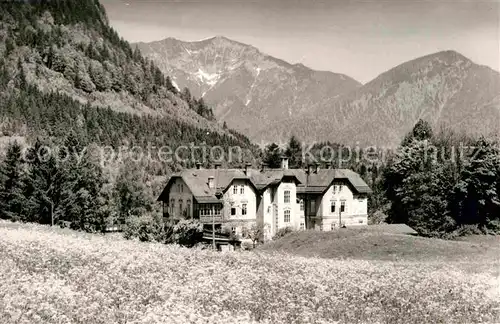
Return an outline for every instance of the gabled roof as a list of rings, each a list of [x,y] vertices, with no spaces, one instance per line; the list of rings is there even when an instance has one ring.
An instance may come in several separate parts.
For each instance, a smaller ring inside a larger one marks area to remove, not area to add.
[[[261,190],[269,186],[278,184],[286,178],[291,178],[298,185],[301,183],[292,170],[288,169],[271,169],[266,171],[254,170],[250,170],[249,174],[253,182],[259,190]]]
[[[346,169],[321,169],[316,172],[312,171],[308,177],[305,170],[299,169],[271,169],[263,171],[252,169],[248,169],[248,175],[241,169],[188,169],[173,175],[170,179],[158,200],[167,200],[169,189],[174,179],[180,178],[184,181],[191,191],[196,200],[200,203],[215,203],[219,202],[216,196],[217,192],[225,192],[234,180],[246,180],[257,190],[261,190],[273,185],[277,185],[287,178],[295,182],[297,186],[297,192],[302,193],[315,193],[320,194],[326,191],[331,185],[334,180],[343,180],[349,183],[357,193],[367,194],[372,192],[368,186],[356,172]],[[209,177],[214,177],[214,182],[217,188],[208,188],[208,181]]]
[[[364,181],[358,173],[348,169],[319,169],[317,172],[311,171],[308,178],[306,171],[301,169],[290,169],[302,183],[297,187],[298,192],[308,192],[312,193],[314,192],[321,193],[328,189],[334,180],[344,180],[350,183],[351,186],[355,189],[357,193],[368,194],[372,192],[368,185]]]
[[[173,180],[180,178],[184,181],[192,193],[195,199],[200,203],[215,203],[219,202],[215,194],[218,192],[224,193],[234,180],[247,180],[256,190],[257,188],[250,178],[245,174],[243,170],[237,169],[187,169],[173,175],[170,179],[165,188],[157,200],[163,200],[168,193],[171,184]],[[213,177],[216,188],[209,188],[208,183],[208,178]]]

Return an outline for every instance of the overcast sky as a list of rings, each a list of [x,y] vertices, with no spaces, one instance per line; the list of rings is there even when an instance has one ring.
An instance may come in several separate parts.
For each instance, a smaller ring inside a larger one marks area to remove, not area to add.
[[[315,69],[344,73],[363,83],[368,82],[379,74],[399,64],[420,56],[448,49],[456,50],[476,62],[499,70],[500,58],[499,24],[500,6],[499,1],[449,1],[395,0],[376,1],[318,0],[252,0],[248,1],[210,0],[101,0],[107,10],[112,26],[126,39],[132,42],[160,40],[169,37],[190,41],[221,35],[259,48],[262,52],[293,63],[301,63]]]

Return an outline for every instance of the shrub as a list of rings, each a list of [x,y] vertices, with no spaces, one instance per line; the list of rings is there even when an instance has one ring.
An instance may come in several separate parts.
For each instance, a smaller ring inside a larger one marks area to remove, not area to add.
[[[162,217],[151,214],[147,214],[139,217],[134,216],[127,219],[124,231],[124,238],[129,239],[137,238],[143,242],[152,242],[171,243],[173,240],[173,235],[174,229],[172,225],[163,221]]]
[[[192,247],[198,243],[202,242],[203,234],[203,225],[199,221],[195,220],[182,220],[175,225],[173,230],[174,234],[174,239],[175,243],[183,246]]]
[[[272,239],[275,240],[279,239],[293,232],[294,232],[293,228],[289,227],[285,227],[278,230],[276,234],[274,235]]]
[[[140,217],[134,216],[128,218],[125,223],[124,230],[123,234],[124,238],[129,239],[137,238],[139,235],[140,221]]]
[[[242,239],[241,242],[241,249],[244,250],[252,250],[254,248],[254,244],[252,240],[250,239]]]

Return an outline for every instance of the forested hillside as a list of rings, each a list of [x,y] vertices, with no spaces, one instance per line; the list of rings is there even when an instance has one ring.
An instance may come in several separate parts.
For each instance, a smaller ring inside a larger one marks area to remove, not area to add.
[[[181,151],[177,159],[159,160],[158,151],[162,146],[174,151],[181,146],[204,145],[208,148],[218,146],[227,151],[232,147],[241,147],[242,155],[227,165],[240,166],[242,159],[252,162],[254,156],[258,158],[259,150],[246,137],[219,124],[214,119],[212,110],[201,100],[189,95],[189,91],[180,92],[159,69],[125,41],[109,26],[104,9],[97,0],[57,0],[49,1],[0,2],[0,130],[4,144],[18,138],[23,144],[9,144],[0,169],[0,201],[2,212],[0,217],[45,223],[64,221],[71,222],[73,227],[90,230],[102,230],[105,223],[154,210],[155,198],[166,177],[179,168],[193,166],[197,160],[206,164],[212,163],[209,156],[204,158],[200,152]],[[141,150],[142,158],[132,160],[116,153],[134,148]],[[70,148],[68,158],[61,158],[64,153],[56,150],[61,147]],[[51,154],[39,154],[45,147],[52,149]],[[103,157],[104,148],[114,156]]]
[[[57,137],[66,134],[69,129],[74,130],[81,139],[103,145],[117,146],[123,143],[130,145],[167,145],[174,147],[182,144],[207,142],[207,145],[240,146],[245,149],[256,150],[245,137],[233,131],[227,130],[214,121],[212,110],[204,104],[203,100],[179,92],[172,83],[153,63],[142,57],[138,50],[134,50],[109,26],[104,9],[97,0],[74,1],[68,0],[52,1],[30,1],[29,4],[1,3],[0,44],[0,79],[2,102],[0,109],[2,120],[1,129],[5,135],[44,135]],[[91,107],[107,108],[101,111]]]

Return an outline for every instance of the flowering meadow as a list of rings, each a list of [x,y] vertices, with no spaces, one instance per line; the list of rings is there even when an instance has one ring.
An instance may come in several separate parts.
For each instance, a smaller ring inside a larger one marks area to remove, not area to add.
[[[499,281],[494,273],[488,271],[470,272],[451,262],[425,262],[310,258],[266,251],[221,253],[125,240],[119,237],[87,234],[35,225],[0,222],[0,323],[271,323],[500,323]]]

